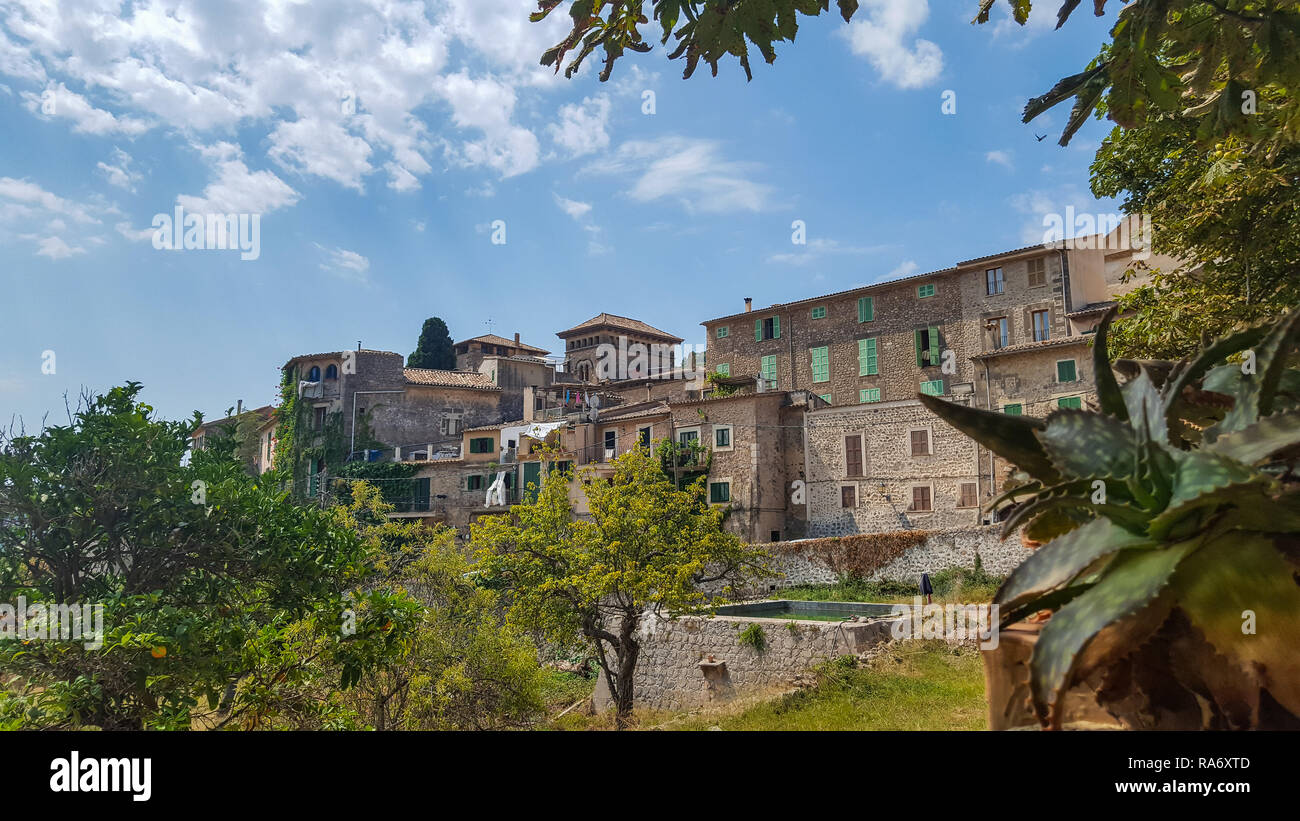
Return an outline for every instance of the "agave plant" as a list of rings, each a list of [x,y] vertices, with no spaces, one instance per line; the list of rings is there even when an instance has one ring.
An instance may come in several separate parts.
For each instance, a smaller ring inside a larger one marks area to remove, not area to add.
[[[1065,691],[1086,678],[1100,704],[1132,728],[1231,728],[1300,726],[1300,475],[1300,370],[1295,369],[1300,310],[1209,344],[1195,360],[1177,362],[1120,361],[1116,367],[1129,379],[1121,386],[1110,366],[1105,345],[1113,308],[1099,326],[1093,349],[1099,411],[1062,409],[1042,419],[996,413],[920,395],[920,400],[942,418],[1019,468],[1021,482],[990,503],[994,509],[1014,502],[1002,537],[1023,525],[1030,539],[1046,542],[1010,575],[995,597],[1004,627],[1042,609],[1052,611],[1035,644],[1029,666],[1030,697],[1044,727],[1061,727]]]

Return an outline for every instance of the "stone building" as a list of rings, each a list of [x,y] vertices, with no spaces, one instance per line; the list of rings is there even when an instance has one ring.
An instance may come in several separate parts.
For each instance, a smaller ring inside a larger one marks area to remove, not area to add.
[[[508,357],[544,357],[551,352],[521,342],[519,333],[515,333],[513,341],[493,334],[486,334],[455,343],[456,369],[464,371],[477,371],[485,357],[491,356]]]
[[[1058,408],[1084,408],[1096,402],[1088,339],[1118,288],[1132,287],[1121,275],[1146,254],[1110,237],[1093,237],[1086,241],[1036,245],[964,261],[946,269],[755,310],[747,298],[744,312],[706,320],[709,365],[724,375],[756,375],[765,389],[810,391],[833,407],[809,414],[809,529],[817,535],[906,527],[944,527],[980,523],[979,506],[997,493],[1007,468],[925,409],[914,398],[922,393],[1010,413],[1044,415]],[[845,454],[846,437],[858,436],[862,454],[853,460]],[[1147,265],[1172,268],[1172,260],[1152,259]]]
[[[676,347],[682,343],[682,339],[638,320],[606,313],[602,313],[576,326],[556,334],[564,343],[564,369],[583,381],[592,382],[627,379],[626,362],[637,354],[634,346],[646,346],[650,366],[648,372],[641,376],[656,376],[674,368],[677,362]],[[624,364],[621,372],[609,357],[602,357],[602,351],[611,351],[610,345]]]

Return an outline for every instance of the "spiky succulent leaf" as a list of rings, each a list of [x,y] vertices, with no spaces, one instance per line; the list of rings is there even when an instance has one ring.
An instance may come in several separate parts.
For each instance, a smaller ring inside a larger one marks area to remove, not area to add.
[[[1027,538],[1036,542],[1046,543],[1075,529],[1091,520],[1091,514],[1078,510],[1071,510],[1063,508],[1055,508],[1039,514],[1025,526],[1024,534]]]
[[[1017,466],[1034,478],[1048,484],[1057,483],[1061,477],[1034,433],[1046,427],[1043,421],[1032,417],[1018,416],[985,410],[948,402],[933,396],[917,395],[922,404],[952,426]]]
[[[1201,351],[1199,355],[1164,386],[1164,395],[1167,407],[1172,413],[1183,392],[1183,388],[1193,384],[1214,367],[1220,364],[1229,356],[1252,347],[1267,336],[1270,326],[1266,324],[1260,324],[1246,329],[1215,341]]]
[[[1300,444],[1300,413],[1294,412],[1263,417],[1251,426],[1221,436],[1205,447],[1206,451],[1247,464],[1252,464],[1268,458],[1279,451]]]
[[[1233,408],[1227,412],[1223,420],[1205,432],[1206,442],[1212,442],[1222,435],[1243,429],[1253,424],[1261,417],[1271,413],[1275,396],[1285,368],[1290,349],[1300,328],[1300,310],[1296,310],[1279,322],[1253,350],[1253,373],[1242,371],[1246,378],[1240,383]]]
[[[1097,329],[1093,344],[1093,367],[1099,403],[1102,412],[1123,421],[1128,421],[1128,412],[1122,392],[1111,368],[1108,356],[1108,336],[1110,325],[1116,315],[1117,307],[1113,307],[1106,312]]]
[[[993,601],[1004,611],[1022,608],[1045,594],[1066,584],[1099,559],[1121,550],[1148,546],[1152,543],[1143,536],[1126,531],[1107,519],[1097,518],[1039,548],[1016,568],[998,590]]]
[[[998,509],[1005,503],[1021,497],[1034,495],[1043,490],[1043,485],[1037,481],[1032,481],[1027,483],[1009,488],[991,500],[984,506],[984,510],[990,511]]]
[[[1097,584],[1061,608],[1044,626],[1035,645],[1030,662],[1030,684],[1035,705],[1040,717],[1045,717],[1053,727],[1060,727],[1061,714],[1057,708],[1063,691],[1068,687],[1079,656],[1101,632],[1117,622],[1133,618],[1153,601],[1168,584],[1179,563],[1196,548],[1198,541],[1189,541],[1159,549],[1130,551],[1113,562]]]
[[[1053,464],[1067,478],[1093,477],[1111,477],[1122,478],[1132,475],[1136,467],[1134,434],[1131,428],[1114,417],[1083,410],[1066,409],[1053,412],[1046,420],[1046,428],[1036,433]]]
[[[1129,421],[1139,445],[1149,441],[1164,443],[1168,441],[1167,425],[1163,400],[1147,372],[1143,370],[1123,387],[1123,393],[1129,416]]]
[[[1169,505],[1149,522],[1148,531],[1152,538],[1161,539],[1184,537],[1206,526],[1218,510],[1244,503],[1254,510],[1253,501],[1263,499],[1273,482],[1271,478],[1233,460],[1202,450],[1182,455]]]
[[[1219,653],[1228,656],[1242,671],[1270,693],[1274,700],[1296,715],[1300,715],[1300,654],[1296,648],[1300,630],[1300,587],[1295,580],[1297,565],[1288,561],[1278,547],[1300,550],[1300,542],[1295,537],[1241,532],[1227,534],[1207,544],[1179,566],[1171,585],[1179,606]]]
[[[1002,538],[1006,537],[1022,524],[1050,511],[1061,510],[1089,517],[1096,515],[1104,516],[1129,531],[1140,534],[1145,534],[1150,515],[1130,505],[1110,501],[1103,503],[1094,503],[1090,495],[1093,480],[1086,479],[1056,486],[1017,507],[1003,523]],[[1083,492],[1082,487],[1087,487],[1088,493]]]

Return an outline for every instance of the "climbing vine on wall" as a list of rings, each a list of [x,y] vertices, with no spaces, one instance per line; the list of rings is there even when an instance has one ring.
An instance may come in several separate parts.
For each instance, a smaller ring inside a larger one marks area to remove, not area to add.
[[[930,535],[928,531],[908,530],[799,541],[767,545],[769,550],[801,555],[824,564],[841,579],[864,579],[901,556],[909,549],[923,543]]]

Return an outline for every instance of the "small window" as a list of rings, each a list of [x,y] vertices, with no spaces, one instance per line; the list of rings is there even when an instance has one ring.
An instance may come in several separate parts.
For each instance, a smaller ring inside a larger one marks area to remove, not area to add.
[[[725,481],[719,481],[710,483],[710,503],[726,503],[730,501],[730,483]]]
[[[1077,372],[1075,360],[1061,360],[1056,363],[1057,375],[1057,382],[1065,383],[1077,381]]]
[[[731,448],[731,437],[732,429],[729,427],[718,427],[714,429],[715,446],[719,448]]]
[[[604,432],[604,448],[608,451],[617,449],[617,431],[613,430],[608,430]]]
[[[766,387],[775,390],[778,384],[777,375],[777,355],[768,355],[761,358],[761,370],[760,375],[767,383]]]
[[[1002,411],[1009,415],[1023,415],[1023,406],[1019,403],[1011,403],[1003,406]]]
[[[1027,266],[1028,274],[1028,287],[1038,287],[1046,285],[1046,258],[1029,259]]]
[[[877,338],[858,339],[859,371],[859,376],[878,375],[878,353]]]
[[[325,379],[333,380],[338,378],[338,370],[336,365],[332,364],[326,368],[325,375]]]
[[[939,330],[936,326],[925,329],[918,329],[914,333],[916,352],[916,359],[918,367],[937,366],[941,364],[941,356]]]
[[[833,404],[833,394],[819,394],[819,398],[823,400],[828,404]]]
[[[780,338],[780,320],[779,316],[769,317],[755,320],[755,333],[756,341],[762,341]]]
[[[319,366],[313,366],[308,373],[308,381],[312,382],[316,382],[320,381],[321,373]]]
[[[812,378],[814,383],[829,381],[829,358],[828,347],[823,346],[811,349]]]
[[[715,335],[717,339],[722,339],[728,337],[729,333],[729,326],[719,326],[716,330]]]
[[[940,396],[944,394],[944,384],[942,379],[938,380],[924,381],[920,383],[920,392],[925,395]]]
[[[931,452],[930,447],[929,430],[924,429],[910,431],[910,455],[915,456],[921,456],[930,455]]]
[[[1000,317],[989,320],[988,327],[991,336],[992,348],[997,349],[1005,348],[1009,343],[1009,325],[1006,317]]]
[[[936,292],[936,286],[932,283],[917,285],[917,294],[918,298],[928,298],[934,296]]]
[[[1004,293],[1004,282],[1003,269],[1000,267],[986,270],[986,295],[996,295]]]
[[[1071,397],[1063,397],[1058,400],[1058,407],[1062,409],[1082,409],[1082,397],[1078,396]]]
[[[851,485],[847,485],[841,487],[841,504],[842,508],[856,508],[856,487]]]
[[[471,475],[466,477],[466,490],[471,491],[476,491],[484,489],[484,476],[480,475]]]
[[[929,486],[914,486],[912,489],[912,502],[908,509],[913,512],[927,512],[932,510],[931,489]]]
[[[1040,341],[1047,341],[1050,337],[1049,322],[1049,311],[1046,310],[1032,311],[1032,318],[1033,340],[1037,342]]]
[[[860,389],[860,403],[870,403],[879,402],[881,397],[881,392],[880,388]]]
[[[689,431],[681,431],[679,434],[679,444],[688,447],[695,443],[697,443],[699,439],[699,435],[698,431],[693,430]]]
[[[729,363],[721,363],[716,366],[717,372],[723,376],[730,377],[731,373]]]
[[[825,318],[827,314],[827,310],[825,306],[817,306],[812,308],[810,313],[812,319],[821,319]]]
[[[859,298],[857,303],[858,313],[858,322],[869,322],[874,320],[874,297],[867,296]]]
[[[314,429],[320,431],[324,429],[326,416],[327,408],[322,406],[314,408]]]
[[[479,437],[470,439],[470,453],[480,454],[491,453],[493,450],[493,445],[494,441],[492,437]]]
[[[972,482],[962,482],[959,488],[959,496],[958,507],[971,508],[978,506],[977,491],[976,483]]]
[[[849,435],[844,438],[846,472],[848,477],[864,477],[862,453],[862,436],[856,435]]]
[[[641,447],[646,448],[650,447],[651,443],[652,430],[651,427],[643,427],[638,430],[638,442]]]

